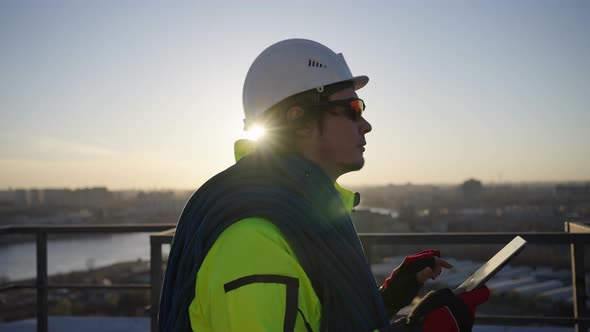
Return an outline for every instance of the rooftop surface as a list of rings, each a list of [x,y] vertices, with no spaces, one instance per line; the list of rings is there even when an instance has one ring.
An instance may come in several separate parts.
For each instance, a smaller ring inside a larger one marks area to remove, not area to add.
[[[55,331],[66,332],[70,331],[101,332],[150,332],[150,322],[149,318],[137,317],[77,317],[55,316],[49,318],[49,332]],[[573,332],[575,328],[551,327],[495,326],[484,325],[480,325],[473,328],[473,332]],[[15,322],[0,324],[0,331],[5,332],[36,332],[36,319],[30,319]]]

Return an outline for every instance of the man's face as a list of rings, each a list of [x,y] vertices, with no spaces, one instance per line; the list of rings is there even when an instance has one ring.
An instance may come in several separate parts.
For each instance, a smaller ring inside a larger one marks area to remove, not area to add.
[[[363,154],[365,150],[365,134],[371,131],[371,125],[362,117],[357,121],[346,115],[345,106],[334,106],[325,112],[323,127],[321,131],[317,128],[313,133],[315,144],[315,161],[319,163],[334,179],[345,173],[358,170],[362,168],[364,164]],[[330,96],[329,100],[345,100],[358,97],[353,88],[349,88],[340,91]]]

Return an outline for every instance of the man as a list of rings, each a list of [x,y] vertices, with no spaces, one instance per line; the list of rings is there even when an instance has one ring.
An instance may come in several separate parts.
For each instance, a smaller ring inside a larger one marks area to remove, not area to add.
[[[274,44],[261,53],[251,66],[245,81],[243,95],[246,129],[263,125],[267,133],[265,138],[255,143],[246,141],[236,141],[236,164],[212,178],[193,195],[182,213],[172,246],[161,298],[159,325],[161,331],[408,331],[423,329],[427,331],[469,331],[472,325],[474,306],[485,300],[481,293],[469,294],[462,300],[447,291],[434,293],[413,312],[409,319],[390,323],[389,319],[402,307],[410,303],[426,279],[437,277],[442,268],[452,267],[434,249],[408,257],[392,274],[381,288],[377,287],[349,216],[359,197],[335,184],[340,175],[363,168],[366,136],[372,128],[362,115],[366,105],[355,92],[367,84],[368,76],[353,77],[343,56],[316,42],[300,39],[291,39]]]

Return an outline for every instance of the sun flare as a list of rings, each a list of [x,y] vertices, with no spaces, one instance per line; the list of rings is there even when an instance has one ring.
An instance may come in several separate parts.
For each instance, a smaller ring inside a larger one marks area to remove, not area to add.
[[[264,136],[266,131],[265,128],[258,126],[256,126],[246,132],[246,138],[253,140],[258,140]]]

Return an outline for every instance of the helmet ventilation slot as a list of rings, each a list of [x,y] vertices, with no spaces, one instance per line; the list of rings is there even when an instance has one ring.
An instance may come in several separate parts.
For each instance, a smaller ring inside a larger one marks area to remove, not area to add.
[[[327,68],[327,66],[317,61],[310,59],[308,61],[308,66],[311,67],[323,68]]]

